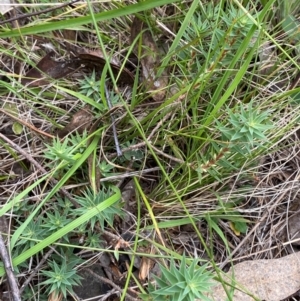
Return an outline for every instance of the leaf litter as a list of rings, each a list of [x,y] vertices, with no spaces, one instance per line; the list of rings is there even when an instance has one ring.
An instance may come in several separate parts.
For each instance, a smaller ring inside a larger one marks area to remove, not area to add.
[[[273,252],[266,255],[269,259],[262,260],[254,259],[239,263],[234,266],[234,279],[241,288],[264,300],[280,300],[286,298],[300,289],[298,264],[299,258],[298,253],[289,254],[297,244],[295,241],[289,251],[283,250],[280,258],[272,259],[278,255]],[[67,59],[56,59],[54,52],[47,53],[36,65],[29,70],[21,81],[23,85],[32,88],[39,87],[53,83],[53,79],[61,79],[67,77],[74,79],[79,71],[96,69],[101,71],[107,63],[100,51],[77,48],[77,53]],[[162,101],[171,95],[167,95],[169,76],[166,69],[159,75],[161,66],[161,55],[151,31],[140,18],[135,15],[131,29],[131,41],[136,40],[135,52],[141,52],[140,62],[141,66],[141,81],[144,91],[150,95],[154,101]],[[296,213],[293,218],[289,219],[288,226],[280,225],[282,230],[272,236],[277,225],[273,225],[264,220],[257,228],[258,232],[247,237],[255,243],[246,242],[239,251],[236,247],[237,258],[242,257],[246,250],[250,250],[247,254],[264,251],[265,246],[256,243],[256,238],[263,229],[269,229],[263,233],[267,237],[265,245],[271,245],[278,237],[278,241],[294,240],[300,230],[298,224],[298,216]],[[81,133],[90,129],[94,119],[93,112],[87,107],[76,109],[71,119],[63,129],[58,130],[57,134],[61,139],[75,131]],[[189,251],[200,246],[188,227],[176,226],[170,236],[174,241],[174,245],[180,249],[182,245]],[[263,193],[263,185],[268,186],[270,190],[278,188],[278,181],[282,183],[291,179],[288,177],[284,179],[278,177],[273,181],[269,178],[260,180],[256,187],[256,192],[258,196],[255,200],[256,204],[263,206],[270,201]],[[120,83],[132,86],[134,81],[134,74],[130,71],[111,61],[110,65],[114,75],[119,78]],[[144,281],[151,270],[152,263],[144,256],[138,266],[140,279]],[[219,285],[214,290],[213,297],[217,300],[225,300],[224,289]],[[107,239],[107,245],[114,244],[117,250],[128,247],[129,243],[124,242],[121,247],[120,240]],[[236,290],[234,294],[234,300],[253,300],[248,295]],[[113,263],[116,278],[122,278],[126,273],[120,269],[120,263]],[[297,154],[294,158],[287,159],[288,155],[277,152],[277,156],[282,156],[286,162],[297,161],[294,165],[298,166]],[[280,208],[271,208],[271,211],[279,215],[284,215],[285,211],[284,205],[280,204]],[[233,246],[243,241],[233,232],[232,236]],[[275,167],[271,165],[272,158],[265,158],[266,162],[263,168],[270,164],[269,175]],[[223,230],[230,233],[230,224],[223,223]],[[228,282],[232,283],[232,269],[227,272]],[[213,196],[202,193],[203,199],[209,199]],[[282,199],[286,198],[287,190],[282,190]],[[176,228],[178,234],[177,241],[173,236]],[[133,206],[129,211],[134,213],[137,209]],[[290,146],[298,138],[286,143]],[[226,199],[228,196],[222,194],[221,198]],[[139,50],[139,39],[141,39],[141,49]],[[1,193],[5,194],[5,190],[1,187]],[[193,202],[192,197],[185,202]],[[205,212],[206,208],[196,208]],[[24,127],[29,128],[26,123],[22,123]],[[149,254],[153,251],[142,251]],[[293,191],[296,187],[288,187]],[[233,189],[231,193],[239,193]],[[171,210],[177,210],[175,205]],[[157,208],[162,205],[157,204]]]
[[[168,79],[167,71],[165,69],[159,77],[158,75],[159,69],[161,66],[161,60],[159,50],[152,36],[150,31],[145,24],[140,18],[136,16],[133,21],[131,28],[131,43],[135,42],[137,51],[139,46],[139,37],[142,40],[141,45],[141,58],[140,58],[142,70],[142,78],[145,83],[145,87],[148,92],[155,101],[162,101],[165,97],[167,91]]]
[[[79,64],[74,64],[74,62],[68,61],[69,62],[61,61],[57,61],[53,59],[55,53],[52,51],[47,54],[39,61],[35,67],[31,68],[22,80],[21,83],[30,87],[38,87],[43,85],[47,85],[51,79],[59,79],[64,77],[75,71]]]
[[[99,55],[94,51],[87,51],[80,53],[76,56],[69,60],[56,61],[53,57],[56,54],[52,51],[47,54],[38,62],[36,66],[30,69],[22,79],[21,83],[30,87],[37,87],[48,84],[51,78],[54,79],[60,79],[70,75],[78,69],[84,67],[88,68],[91,70],[95,69],[99,71],[103,70],[106,63],[105,59]],[[120,67],[115,64],[109,63],[113,71],[114,75],[118,77],[121,83],[126,84],[133,84],[133,76],[130,71],[123,68],[122,72]]]
[[[64,128],[57,131],[57,135],[61,138],[62,138],[71,133],[73,133],[77,132],[78,134],[82,134],[86,129],[87,133],[92,125],[93,119],[93,115],[91,111],[89,109],[87,105],[86,107],[77,112],[73,115],[71,120]]]

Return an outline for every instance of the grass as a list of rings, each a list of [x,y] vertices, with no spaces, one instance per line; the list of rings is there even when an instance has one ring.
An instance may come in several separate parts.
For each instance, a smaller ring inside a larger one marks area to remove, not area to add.
[[[289,206],[296,202],[297,178],[299,84],[296,80],[299,73],[299,6],[286,1],[183,1],[153,0],[136,3],[111,2],[76,4],[14,22],[0,23],[1,55],[1,83],[0,174],[1,218],[10,222],[10,230],[0,229],[9,242],[9,251],[21,286],[32,271],[42,278],[33,277],[26,287],[26,300],[46,299],[53,293],[76,300],[75,285],[80,279],[72,271],[84,269],[98,253],[110,253],[122,263],[123,254],[144,259],[139,266],[129,263],[126,281],[115,280],[122,289],[120,301],[131,295],[138,298],[129,288],[136,286],[146,301],[157,298],[152,292],[156,284],[165,298],[188,298],[193,295],[167,289],[168,283],[159,283],[151,276],[148,291],[143,285],[158,263],[176,273],[186,264],[199,271],[203,266],[222,282],[222,274],[235,262],[243,259],[270,258],[286,255],[289,251],[276,249],[278,240],[288,241],[288,237],[283,238],[282,219],[288,215]],[[21,78],[46,55],[48,46],[55,50],[56,61],[69,59],[72,52],[87,49],[103,55],[103,62],[113,59],[119,70],[116,74],[114,65],[96,63],[94,71],[79,67],[71,74],[34,87],[22,84]],[[156,80],[166,83],[159,92],[165,95],[156,101],[157,93],[143,76],[148,52],[159,64],[155,70]],[[70,121],[73,116],[85,111],[89,119],[85,131],[69,133],[68,137],[55,137]],[[47,1],[42,8],[33,1],[31,6],[18,8],[19,13],[32,13],[49,7]],[[124,67],[130,66],[134,81],[126,86],[116,79],[125,75]],[[130,38],[133,17],[143,20],[144,29]],[[134,238],[125,242],[122,238],[129,229]],[[117,157],[116,137],[124,154]],[[148,48],[144,46],[146,30],[150,35]],[[138,279],[133,272],[137,269],[140,273]],[[37,292],[29,288],[40,285]],[[169,270],[162,268],[166,276]],[[5,273],[3,266],[0,275]],[[110,110],[109,99],[113,106]]]

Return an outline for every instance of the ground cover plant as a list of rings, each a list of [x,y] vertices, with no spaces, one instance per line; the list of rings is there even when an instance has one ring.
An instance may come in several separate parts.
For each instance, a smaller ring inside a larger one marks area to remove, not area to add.
[[[295,1],[274,0],[266,1],[195,1],[146,0],[142,1],[74,1],[58,3],[51,1],[16,1],[0,19],[0,93],[0,214],[1,288],[0,298],[18,300],[151,300],[222,300],[213,294],[215,284],[221,284],[228,300],[235,300],[235,290],[243,290],[250,299],[259,300],[258,296],[240,287],[232,273],[230,282],[224,275],[234,264],[247,260],[283,258],[297,250],[298,221],[299,161],[300,35],[299,31],[300,5]]]

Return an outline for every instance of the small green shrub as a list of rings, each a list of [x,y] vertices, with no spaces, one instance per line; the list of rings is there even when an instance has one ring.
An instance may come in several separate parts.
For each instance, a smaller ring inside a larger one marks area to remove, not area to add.
[[[99,93],[100,87],[100,80],[96,80],[96,76],[95,71],[94,69],[92,73],[90,76],[85,76],[83,80],[80,81],[80,92],[88,97],[90,97],[97,102],[98,102],[100,97]]]
[[[77,262],[75,261],[71,264],[66,262],[66,260],[62,260],[60,267],[55,261],[49,263],[50,268],[51,266],[51,271],[47,271],[43,270],[42,272],[48,279],[41,283],[48,285],[48,294],[55,292],[58,296],[61,292],[66,299],[67,291],[73,294],[73,286],[79,285],[82,278],[76,274],[74,267]]]
[[[183,257],[180,266],[177,268],[173,259],[171,260],[169,270],[160,264],[160,268],[162,273],[161,277],[154,276],[157,284],[154,286],[150,283],[148,288],[149,294],[141,294],[142,299],[146,301],[155,300],[159,301],[163,300],[176,301],[193,301],[197,298],[203,300],[210,301],[210,299],[204,295],[205,293],[210,291],[212,285],[212,281],[213,276],[211,272],[207,271],[207,265],[198,266],[198,260],[194,259],[189,267],[187,267],[185,255]]]
[[[77,208],[75,211],[76,216],[79,216],[85,213],[107,199],[110,195],[110,191],[106,192],[101,190],[99,193],[94,193],[91,189],[87,189],[81,197],[76,197],[76,200],[81,207]],[[109,225],[113,225],[113,220],[115,215],[121,216],[124,214],[119,207],[115,206],[111,206],[101,212],[97,215],[89,220],[90,225],[92,230],[93,230],[96,223],[100,223],[99,224],[102,230],[104,227],[106,221]]]
[[[217,126],[219,130],[223,135],[222,139],[230,142],[229,147],[235,149],[233,150],[239,153],[243,153],[245,152],[250,153],[252,147],[259,145],[263,142],[267,140],[265,133],[269,130],[275,126],[270,122],[270,110],[261,111],[254,107],[252,101],[246,105],[241,103],[234,109],[227,109],[228,117],[228,124],[225,126],[221,124],[218,120],[216,120]]]

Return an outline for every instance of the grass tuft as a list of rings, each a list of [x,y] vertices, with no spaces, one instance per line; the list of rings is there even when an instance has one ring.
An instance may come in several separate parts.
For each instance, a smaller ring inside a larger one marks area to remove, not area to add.
[[[277,248],[291,239],[286,233],[285,223],[297,204],[298,181],[300,76],[299,51],[299,8],[293,0],[288,6],[286,1],[191,1],[147,0],[140,2],[106,2],[92,1],[74,3],[49,11],[54,4],[46,1],[42,3],[14,1],[19,5],[0,19],[0,58],[2,66],[0,73],[0,159],[0,220],[11,226],[0,228],[2,234],[9,242],[9,251],[18,281],[27,300],[46,300],[49,295],[64,298],[82,294],[77,286],[82,280],[77,270],[86,269],[92,259],[103,264],[107,254],[110,262],[118,272],[114,283],[104,277],[100,278],[119,292],[122,300],[141,297],[145,300],[193,300],[201,298],[206,300],[212,278],[222,282],[222,273],[239,260],[260,258],[269,259],[288,254],[288,248]],[[39,284],[38,293],[29,290]],[[16,20],[8,20],[15,16],[24,16]],[[6,273],[0,266],[0,276]],[[61,72],[52,73],[60,67]]]

